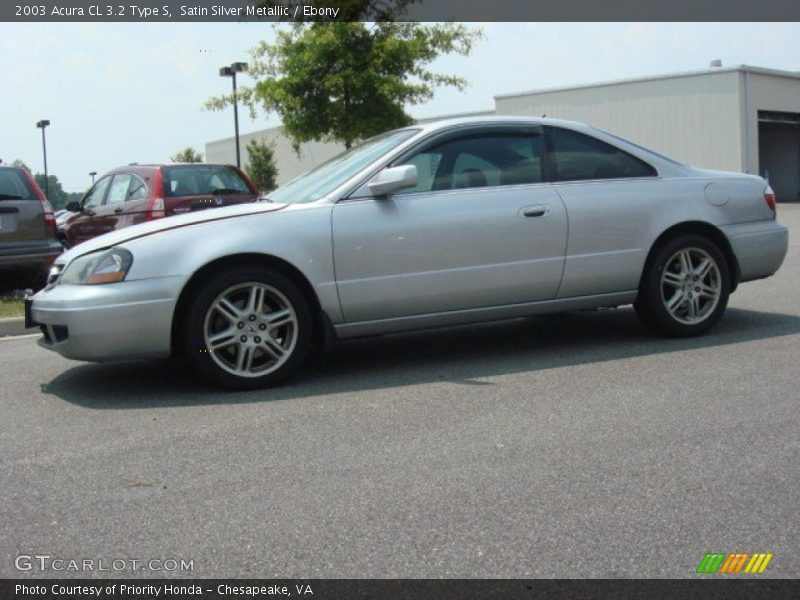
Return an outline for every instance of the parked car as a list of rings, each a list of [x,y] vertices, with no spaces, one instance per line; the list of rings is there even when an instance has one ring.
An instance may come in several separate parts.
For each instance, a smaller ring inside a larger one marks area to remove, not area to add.
[[[45,283],[48,271],[54,259],[61,253],[62,249],[56,238],[56,230],[52,207],[27,169],[0,165],[0,278],[2,278],[2,288],[35,286],[39,287]]]
[[[250,388],[278,383],[300,364],[315,342],[572,310],[632,304],[646,326],[669,336],[693,336],[705,332],[719,320],[736,285],[775,274],[787,253],[788,231],[776,221],[775,195],[761,177],[688,167],[590,126],[561,120],[493,117],[452,120],[408,127],[377,136],[283,186],[264,201],[139,225],[97,238],[65,253],[54,265],[48,287],[34,296],[28,307],[29,323],[42,325],[42,345],[69,358],[100,361],[145,356],[184,355],[202,377],[230,388]]]
[[[237,167],[219,164],[191,163],[190,164],[146,165],[133,164],[115,169],[101,177],[90,189],[81,201],[67,204],[70,215],[59,224],[59,239],[66,248],[111,231],[159,218],[210,208],[255,201],[260,194],[248,177]]]

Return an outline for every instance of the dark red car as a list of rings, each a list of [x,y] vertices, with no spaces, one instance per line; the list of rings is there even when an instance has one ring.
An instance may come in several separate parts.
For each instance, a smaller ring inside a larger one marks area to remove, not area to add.
[[[187,164],[145,165],[133,164],[115,169],[101,177],[90,189],[81,201],[68,204],[66,208],[73,213],[59,226],[59,239],[66,248],[111,231],[154,219],[210,208],[255,201],[260,195],[254,184],[240,169],[229,165],[198,163]]]

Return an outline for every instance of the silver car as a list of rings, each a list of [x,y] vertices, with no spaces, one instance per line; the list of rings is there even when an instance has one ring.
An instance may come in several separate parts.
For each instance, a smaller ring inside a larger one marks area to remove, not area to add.
[[[313,346],[340,339],[556,312],[631,304],[650,329],[669,336],[701,335],[720,319],[737,284],[770,276],[780,267],[788,248],[788,230],[776,222],[774,194],[762,177],[704,170],[684,165],[584,124],[548,119],[494,117],[451,120],[404,128],[378,136],[295,179],[258,203],[200,212],[142,224],[95,238],[66,252],[55,263],[47,287],[28,302],[28,323],[42,326],[41,345],[71,359],[95,361],[182,354],[206,380],[236,389],[273,385],[295,370]]]

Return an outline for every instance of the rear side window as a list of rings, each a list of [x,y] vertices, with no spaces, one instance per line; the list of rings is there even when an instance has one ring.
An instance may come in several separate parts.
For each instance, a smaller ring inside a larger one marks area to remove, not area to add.
[[[37,198],[34,192],[31,188],[24,174],[18,169],[8,169],[4,168],[0,170],[0,201],[5,200],[36,200]]]
[[[106,200],[106,204],[115,204],[124,202],[127,199],[128,191],[132,176],[129,174],[117,174],[114,177],[108,192]]]
[[[548,145],[548,160],[553,181],[565,181],[651,177],[657,175],[655,169],[641,160],[613,146],[595,138],[567,129],[547,127]]]
[[[134,174],[131,181],[127,200],[130,201],[144,200],[148,194],[148,188],[144,181]]]
[[[162,171],[165,195],[169,197],[174,197],[200,195],[254,194],[234,168],[226,166],[214,165],[180,165],[172,167],[164,167]]]

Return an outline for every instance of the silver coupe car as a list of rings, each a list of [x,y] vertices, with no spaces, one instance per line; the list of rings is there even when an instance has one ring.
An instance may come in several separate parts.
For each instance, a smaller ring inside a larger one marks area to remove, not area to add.
[[[547,313],[633,304],[643,323],[660,335],[691,336],[705,332],[720,319],[738,283],[771,276],[780,266],[788,250],[788,230],[776,222],[775,196],[765,180],[752,175],[704,170],[681,164],[588,125],[552,119],[480,117],[417,125],[376,136],[287,184],[259,202],[178,216],[130,227],[82,243],[56,259],[47,287],[27,301],[27,324],[42,327],[41,345],[71,359],[97,361],[173,355],[184,356],[199,374],[215,384],[238,389],[272,385],[289,376],[313,347],[333,340]]]

